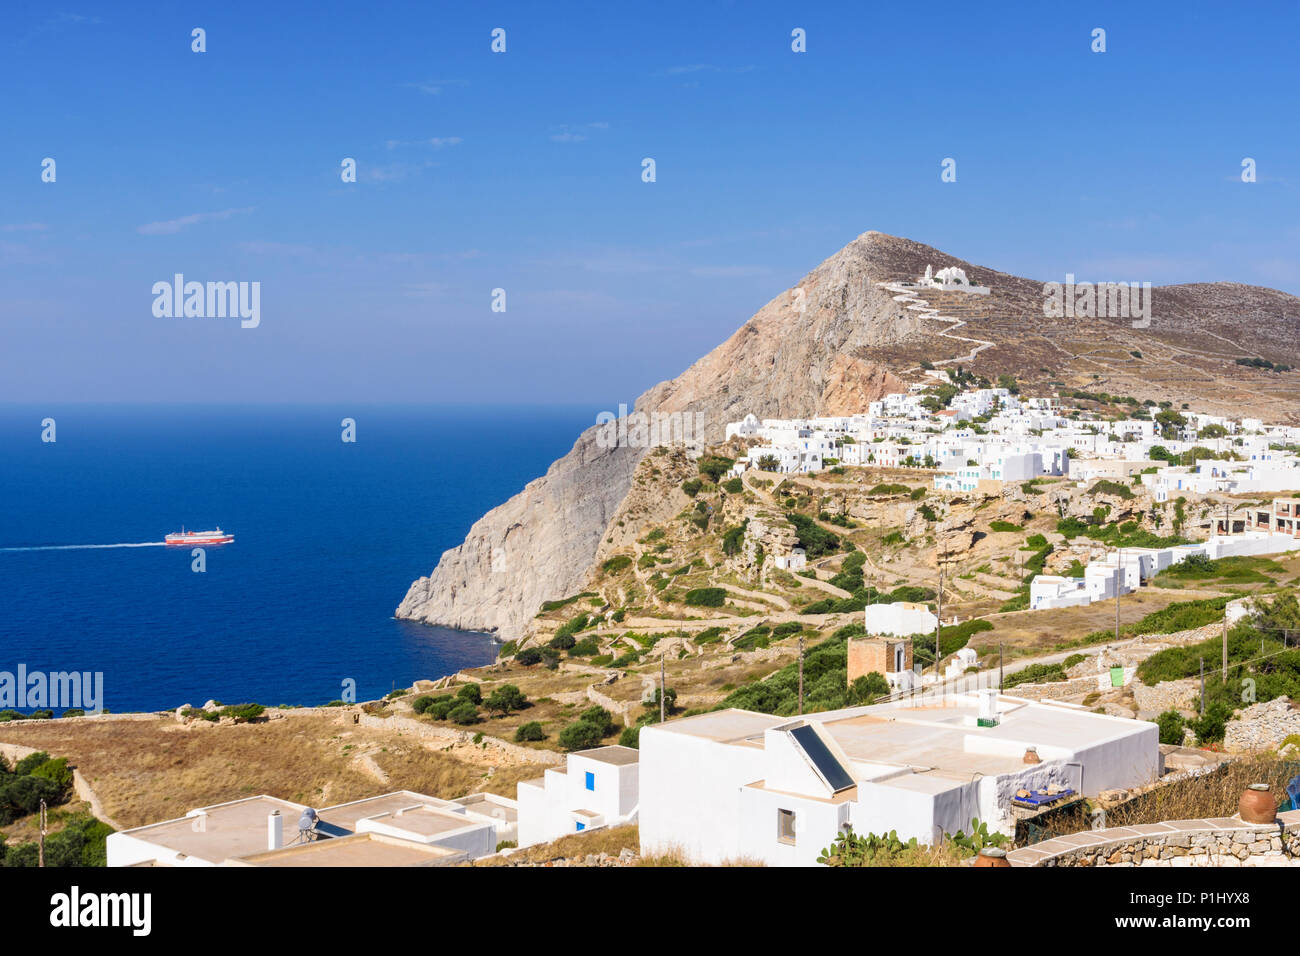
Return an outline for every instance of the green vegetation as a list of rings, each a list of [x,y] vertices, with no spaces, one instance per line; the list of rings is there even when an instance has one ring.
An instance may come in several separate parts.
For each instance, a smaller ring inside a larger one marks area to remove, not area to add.
[[[1128,486],[1118,482],[1106,479],[1099,479],[1088,490],[1088,494],[1093,495],[1103,494],[1118,497],[1126,500],[1130,500],[1135,496]]]
[[[799,546],[804,548],[808,559],[812,559],[835,553],[841,549],[840,537],[822,528],[810,518],[797,512],[791,511],[785,515],[796,530]]]
[[[65,816],[62,829],[45,837],[45,867],[106,867],[106,837],[115,831],[108,825],[85,813]],[[40,854],[38,843],[33,841],[7,847],[0,837],[0,867],[38,867]]]
[[[1159,743],[1169,745],[1181,745],[1184,739],[1186,725],[1183,717],[1175,710],[1170,709],[1159,715],[1156,721],[1159,728]]]
[[[541,723],[537,721],[530,721],[518,727],[513,739],[517,742],[535,742],[544,740],[546,736],[543,730]]]
[[[1064,666],[1061,662],[1052,664],[1032,664],[1005,677],[1003,683],[1003,689],[1014,687],[1024,683],[1038,683],[1062,681],[1067,679]]]
[[[616,574],[630,567],[632,563],[632,557],[627,555],[617,555],[605,561],[602,565],[602,571],[607,574]]]
[[[595,596],[595,592],[584,592],[559,600],[544,602],[541,607],[541,612],[544,613],[560,609],[581,599]]]
[[[718,587],[706,587],[687,590],[684,599],[684,603],[689,606],[706,607],[720,607],[724,605],[727,593],[725,589]]]
[[[698,462],[698,471],[705,475],[715,484],[735,465],[734,459],[713,455],[700,458]]]
[[[807,650],[804,659],[804,710],[809,713],[836,709],[850,705],[850,693],[847,683],[847,641],[849,637],[866,633],[862,624],[853,624],[840,629],[831,637]],[[736,689],[724,699],[717,709],[732,707],[785,716],[798,714],[798,662],[793,662],[763,679],[755,680]]]
[[[577,721],[564,728],[557,739],[563,748],[570,751],[588,749],[599,745],[604,738],[614,732],[615,726],[612,715],[604,707],[594,706],[582,712]]]
[[[996,520],[990,523],[990,530],[994,532],[1018,532],[1024,529],[1020,526],[1004,520]]]
[[[1011,837],[995,832],[990,832],[986,824],[973,818],[971,835],[961,832],[945,836],[941,846],[935,847],[920,845],[915,837],[903,843],[893,830],[883,837],[872,834],[858,835],[849,826],[842,829],[830,847],[822,849],[817,862],[830,867],[857,868],[863,867],[956,865],[961,859],[976,855],[984,847],[1010,845]]]
[[[1159,584],[1171,580],[1192,580],[1203,581],[1212,579],[1236,584],[1255,583],[1273,584],[1275,580],[1264,572],[1285,573],[1285,567],[1267,558],[1248,556],[1236,556],[1211,560],[1205,554],[1191,554],[1183,561],[1169,567],[1158,575],[1155,583]]]

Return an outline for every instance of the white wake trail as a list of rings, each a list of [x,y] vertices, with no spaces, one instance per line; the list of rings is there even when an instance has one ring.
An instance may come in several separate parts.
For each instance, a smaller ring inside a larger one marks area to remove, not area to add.
[[[165,546],[166,542],[158,541],[156,542],[96,544],[52,545],[40,546],[0,547],[0,552],[19,552],[69,550],[127,548]]]

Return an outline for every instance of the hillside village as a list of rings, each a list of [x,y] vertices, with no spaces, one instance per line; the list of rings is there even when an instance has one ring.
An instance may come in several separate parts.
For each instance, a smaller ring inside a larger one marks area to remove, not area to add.
[[[201,805],[176,822],[149,818],[108,838],[108,865],[446,864],[536,859],[536,848],[586,832],[639,833],[599,866],[678,856],[695,863],[835,864],[863,850],[854,834],[897,834],[895,853],[933,852],[952,863],[1004,846],[1017,866],[1076,863],[1023,840],[1039,820],[1073,807],[1075,830],[1199,779],[1245,772],[1270,778],[1287,830],[1299,828],[1284,762],[1240,771],[1235,754],[1300,753],[1300,650],[1292,649],[1300,615],[1292,592],[1300,571],[1293,521],[1297,430],[1094,395],[1022,397],[1015,382],[952,384],[958,374],[936,374],[852,417],[732,422],[720,446],[659,446],[643,459],[583,591],[543,604],[525,638],[503,645],[498,663],[396,692],[386,702],[269,714],[273,722],[327,721],[335,737],[396,733],[418,752],[448,752],[478,767],[486,789],[403,786],[408,777],[379,768],[373,743],[364,758],[390,790],[322,808],[283,792]],[[226,719],[213,703],[131,727],[137,733],[253,733],[255,722]],[[45,736],[59,721],[9,723],[5,740],[67,748],[73,735]],[[195,815],[239,831],[238,854],[194,835]],[[1257,702],[1237,702],[1242,674],[1258,684]],[[1267,845],[1259,865],[1292,851]]]

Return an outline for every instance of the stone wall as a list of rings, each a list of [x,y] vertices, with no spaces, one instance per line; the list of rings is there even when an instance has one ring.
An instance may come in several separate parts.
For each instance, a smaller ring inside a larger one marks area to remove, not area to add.
[[[1184,857],[1232,857],[1241,862],[1252,856],[1300,856],[1300,810],[1278,814],[1278,822],[1271,825],[1248,824],[1236,817],[1157,823],[1079,832],[1059,837],[1010,852],[1006,858],[1014,866],[1135,866],[1147,861],[1164,861]]]
[[[1138,681],[1133,682],[1132,689],[1140,717],[1154,717],[1171,709],[1178,710],[1196,709],[1198,705],[1199,691],[1199,680],[1194,678],[1179,680],[1165,681],[1153,686],[1148,686]]]
[[[1227,722],[1223,749],[1233,753],[1240,752],[1277,749],[1286,738],[1292,735],[1300,735],[1300,710],[1285,696],[1267,702],[1255,704],[1243,709],[1240,718]]]
[[[1069,680],[1043,683],[1024,683],[1006,689],[1005,694],[1033,699],[1042,699],[1059,700],[1075,696],[1084,695],[1098,690],[1098,677],[1094,676],[1075,678]]]

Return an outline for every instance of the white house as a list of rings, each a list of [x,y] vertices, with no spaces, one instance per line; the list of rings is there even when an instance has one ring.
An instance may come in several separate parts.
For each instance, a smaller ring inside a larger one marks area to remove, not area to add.
[[[806,568],[806,549],[795,547],[787,554],[773,556],[773,563],[776,568],[789,571],[798,571]]]
[[[517,786],[518,823],[518,842],[521,847],[553,840],[568,834],[637,821],[639,755],[636,749],[620,746],[605,746],[569,754],[564,769],[547,769],[542,778],[520,782]]]
[[[481,793],[452,802],[409,791],[399,791],[315,811],[304,805],[261,795],[192,810],[183,817],[112,833],[106,840],[107,866],[157,865],[190,867],[246,865],[266,866],[337,865],[368,866],[413,865],[445,865],[492,854],[500,841],[515,839],[515,800]]]
[[[938,618],[923,604],[904,602],[869,604],[864,610],[864,620],[866,632],[870,635],[887,635],[904,637],[919,634],[933,634],[938,624]]]
[[[773,865],[811,865],[846,825],[859,834],[896,832],[900,838],[932,843],[941,833],[969,832],[973,817],[1003,830],[1011,827],[1010,800],[1019,788],[1036,789],[1053,783],[1086,794],[1153,783],[1159,772],[1158,729],[1155,724],[1096,714],[1072,705],[1016,699],[990,690],[944,698],[942,704],[911,707],[901,702],[788,718],[730,709],[643,727],[640,735],[641,787],[639,823],[642,854],[674,848],[698,864],[750,859]],[[1026,762],[1031,748],[1039,762]]]

